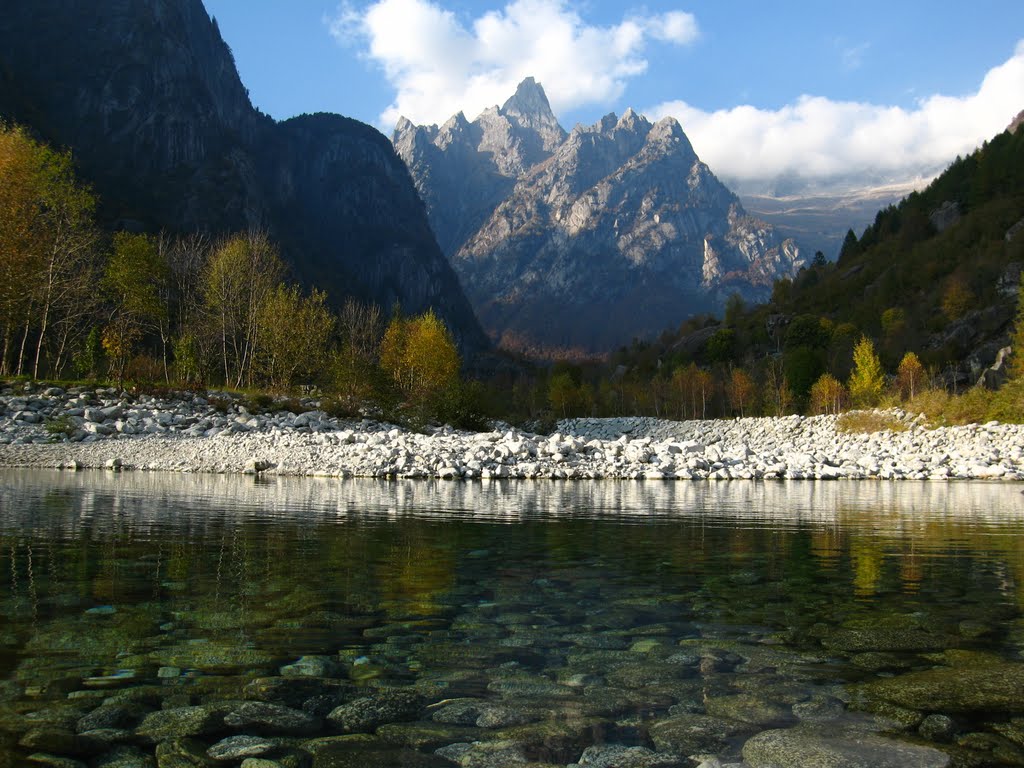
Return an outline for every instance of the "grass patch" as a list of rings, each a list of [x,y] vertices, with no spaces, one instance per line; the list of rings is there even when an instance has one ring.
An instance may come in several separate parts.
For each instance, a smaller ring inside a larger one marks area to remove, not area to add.
[[[1024,423],[1024,380],[1011,380],[998,390],[994,391],[977,386],[960,395],[952,396],[942,390],[927,390],[918,395],[905,406],[908,411],[923,413],[929,424],[934,427],[995,421],[1018,424]]]
[[[69,415],[62,415],[46,421],[44,427],[47,433],[55,436],[72,437],[77,431],[77,425]]]
[[[889,412],[869,411],[850,411],[842,414],[838,417],[836,427],[838,432],[853,433],[872,433],[884,431],[901,432],[908,430],[908,425]]]

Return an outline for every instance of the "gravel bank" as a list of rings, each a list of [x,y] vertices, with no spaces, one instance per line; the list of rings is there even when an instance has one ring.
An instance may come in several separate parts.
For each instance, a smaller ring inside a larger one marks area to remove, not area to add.
[[[493,432],[473,433],[444,428],[425,435],[375,421],[334,419],[306,400],[307,413],[251,414],[240,400],[221,393],[157,398],[110,390],[19,387],[0,390],[0,466],[135,469],[201,472],[378,477],[620,479],[1024,479],[1024,426],[997,423],[930,429],[908,413],[892,412],[902,431],[853,434],[838,432],[834,416],[767,418],[678,422],[648,418],[574,419],[560,422],[555,435],[538,435],[505,426]]]

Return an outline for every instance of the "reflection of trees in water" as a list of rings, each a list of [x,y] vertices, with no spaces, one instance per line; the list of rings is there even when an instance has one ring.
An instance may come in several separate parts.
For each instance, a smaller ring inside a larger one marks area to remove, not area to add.
[[[457,585],[491,573],[496,563],[510,565],[510,580],[553,571],[573,577],[600,570],[604,578],[623,583],[663,583],[675,590],[699,589],[708,575],[752,571],[763,581],[794,593],[825,583],[835,599],[868,600],[893,592],[922,599],[943,584],[970,593],[981,584],[1010,604],[1022,606],[1019,585],[1024,577],[1024,553],[1019,543],[1023,502],[1016,486],[991,483],[769,482],[506,482],[360,481],[139,473],[0,472],[5,498],[0,524],[13,606],[37,612],[41,590],[78,589],[80,598],[95,603],[161,599],[170,611],[213,611],[234,617],[236,631],[306,611],[385,611],[427,616],[442,611],[446,597]],[[477,561],[467,555],[480,548],[489,552]]]

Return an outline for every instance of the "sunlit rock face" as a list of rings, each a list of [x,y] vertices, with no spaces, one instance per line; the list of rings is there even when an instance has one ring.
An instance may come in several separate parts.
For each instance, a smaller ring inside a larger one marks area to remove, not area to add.
[[[668,328],[694,313],[717,309],[735,291],[751,301],[766,298],[776,278],[792,274],[802,263],[796,244],[777,235],[771,226],[746,214],[738,198],[701,162],[679,124],[670,117],[653,124],[630,109],[621,118],[611,113],[592,126],[578,125],[568,134],[559,127],[540,85],[529,77],[503,106],[490,108],[471,123],[460,113],[440,127],[398,122],[392,143],[411,170],[440,244],[455,268],[487,332],[508,347],[538,350],[579,349],[597,353]]]

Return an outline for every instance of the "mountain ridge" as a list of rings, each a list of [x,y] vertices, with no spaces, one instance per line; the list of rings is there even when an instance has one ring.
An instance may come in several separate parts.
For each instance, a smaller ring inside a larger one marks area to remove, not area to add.
[[[100,195],[100,215],[108,224],[152,231],[205,231],[215,235],[254,227],[267,229],[296,275],[305,285],[324,288],[337,305],[346,295],[415,313],[433,307],[468,350],[483,348],[487,343],[454,274],[437,245],[410,176],[387,138],[371,127],[338,115],[305,115],[277,123],[254,108],[239,77],[232,54],[200,0],[111,0],[100,15],[86,0],[16,0],[0,18],[0,115],[29,126],[47,142],[71,149],[79,169]]]
[[[796,243],[779,238],[770,226],[748,215],[739,201],[699,158],[678,121],[667,117],[653,124],[630,108],[620,117],[611,112],[593,125],[577,125],[568,133],[558,127],[541,85],[529,77],[503,106],[489,108],[471,123],[460,113],[441,126],[416,126],[407,120],[400,121],[391,140],[409,167],[439,239],[487,331],[505,347],[535,352],[546,349],[605,352],[636,337],[653,335],[693,314],[721,306],[733,291],[749,299],[766,298],[775,277],[792,274],[802,264]]]

